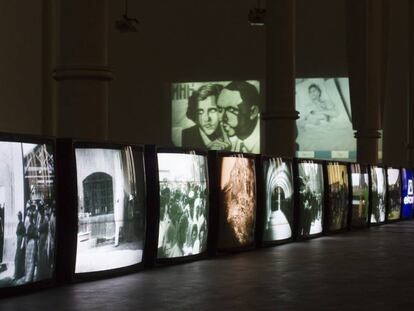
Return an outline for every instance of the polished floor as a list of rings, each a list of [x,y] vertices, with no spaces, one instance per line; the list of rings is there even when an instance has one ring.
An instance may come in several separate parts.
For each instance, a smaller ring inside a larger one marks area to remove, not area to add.
[[[405,221],[397,223],[296,243],[185,264],[154,269],[126,276],[98,281],[81,283],[44,290],[33,294],[16,297],[11,297],[0,300],[0,310],[163,310],[364,310],[414,310],[414,221]]]

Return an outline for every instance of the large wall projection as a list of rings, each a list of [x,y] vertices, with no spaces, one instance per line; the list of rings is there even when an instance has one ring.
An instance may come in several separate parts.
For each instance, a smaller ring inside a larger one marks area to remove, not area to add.
[[[260,108],[261,104],[260,85],[259,81],[220,81],[218,82],[201,82],[173,83],[171,87],[172,121],[172,141],[175,146],[205,149],[223,150],[250,153],[260,153]]]
[[[299,118],[296,123],[297,127],[297,136],[296,140],[298,157],[326,159],[356,160],[356,142],[352,127],[352,119],[348,78],[310,78],[308,79],[296,79],[296,110],[300,113]]]

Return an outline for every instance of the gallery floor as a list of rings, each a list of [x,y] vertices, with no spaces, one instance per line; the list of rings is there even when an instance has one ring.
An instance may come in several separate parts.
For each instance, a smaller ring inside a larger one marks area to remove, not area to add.
[[[193,310],[377,310],[413,310],[414,303],[414,221],[407,221],[321,238],[305,242],[287,244],[281,246],[186,264],[160,268],[121,277],[54,288],[28,295],[0,300],[0,310]]]

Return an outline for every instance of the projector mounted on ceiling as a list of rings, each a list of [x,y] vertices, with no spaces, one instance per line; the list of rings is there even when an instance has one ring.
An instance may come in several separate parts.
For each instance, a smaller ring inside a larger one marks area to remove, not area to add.
[[[263,26],[265,25],[265,21],[266,9],[262,7],[261,2],[262,1],[258,0],[256,7],[252,8],[249,12],[248,17],[248,22],[249,22],[251,26]]]
[[[125,0],[125,12],[120,19],[115,22],[115,25],[116,29],[122,33],[132,32],[136,32],[138,31],[137,26],[138,28],[139,23],[138,19],[134,18],[128,17],[128,0]]]

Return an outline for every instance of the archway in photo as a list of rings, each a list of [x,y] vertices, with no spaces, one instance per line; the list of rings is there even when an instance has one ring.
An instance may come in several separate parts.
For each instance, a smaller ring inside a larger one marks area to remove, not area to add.
[[[114,198],[113,181],[112,177],[108,174],[102,172],[98,172],[90,175],[86,177],[83,181],[84,212],[89,213],[93,216],[109,214],[113,213],[114,209]]]

